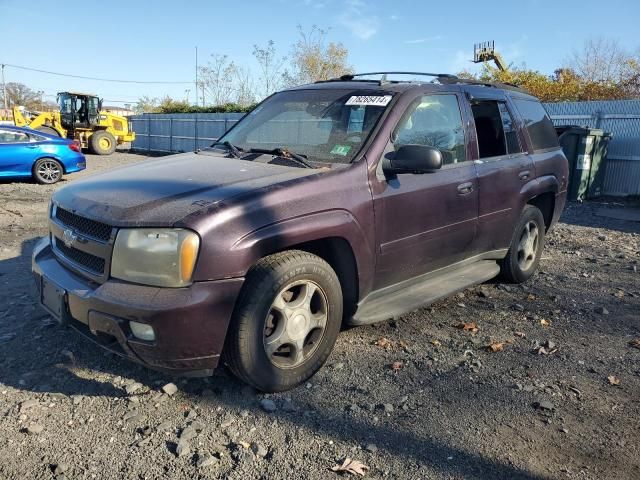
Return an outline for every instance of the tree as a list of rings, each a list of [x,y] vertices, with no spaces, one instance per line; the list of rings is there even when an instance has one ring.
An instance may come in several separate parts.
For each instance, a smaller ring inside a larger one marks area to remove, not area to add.
[[[254,44],[253,55],[256,59],[258,63],[260,71],[259,81],[261,85],[259,93],[263,98],[268,96],[280,88],[282,81],[282,76],[281,72],[287,57],[278,57],[275,47],[275,41],[269,40],[264,48]]]
[[[621,47],[617,40],[596,37],[586,40],[581,50],[575,50],[571,56],[565,63],[584,81],[604,85],[617,85],[628,97],[637,97],[640,93],[640,49],[633,54]]]
[[[206,66],[199,67],[199,88],[204,90],[205,98],[208,96],[212,105],[219,105],[231,102],[234,89],[234,81],[237,76],[237,72],[238,68],[234,62],[229,60],[228,55],[212,54],[211,59]]]
[[[156,98],[152,98],[148,96],[144,96],[139,98],[138,102],[134,105],[134,111],[136,114],[149,113],[154,113],[158,111],[158,107],[160,103],[160,99]]]
[[[10,82],[6,84],[7,105],[9,109],[15,106],[22,106],[29,110],[37,110],[44,109],[45,105],[43,101],[43,92],[35,91],[21,83]],[[2,99],[1,105],[4,105],[4,99]],[[0,90],[0,95],[2,95],[1,88]]]
[[[234,95],[234,100],[237,105],[247,105],[255,103],[256,97],[254,80],[249,69],[241,67],[236,67],[234,74],[234,89],[233,87]]]
[[[331,42],[326,43],[327,31],[321,29],[314,25],[309,32],[305,33],[299,24],[298,28],[300,37],[293,47],[291,57],[291,71],[285,71],[282,78],[287,85],[297,85],[335,78],[352,72],[352,68],[348,64],[348,50],[343,44]]]

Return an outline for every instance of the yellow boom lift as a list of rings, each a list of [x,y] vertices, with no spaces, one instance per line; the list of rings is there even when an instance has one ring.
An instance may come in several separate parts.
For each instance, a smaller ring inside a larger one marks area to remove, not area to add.
[[[47,133],[79,141],[82,147],[100,155],[109,155],[115,151],[116,146],[135,139],[135,133],[129,130],[128,120],[124,117],[101,111],[103,101],[94,95],[74,92],[59,92],[56,99],[61,110],[53,112],[29,113],[25,114],[17,107],[12,108],[15,126],[24,126]]]
[[[498,69],[498,70],[503,71],[507,71],[507,66],[499,53],[495,51],[495,41],[489,41],[476,44],[474,44],[474,58],[473,63],[480,63],[493,61]]]

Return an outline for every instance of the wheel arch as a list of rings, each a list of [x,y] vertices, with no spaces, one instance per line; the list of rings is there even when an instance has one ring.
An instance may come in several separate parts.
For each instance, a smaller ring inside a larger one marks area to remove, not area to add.
[[[525,201],[523,202],[522,209],[527,204],[535,206],[542,212],[545,223],[545,229],[548,230],[552,226],[554,215],[556,197],[560,188],[560,184],[557,178],[552,175],[547,175],[537,178],[524,186],[521,192],[522,197]]]
[[[349,212],[341,210],[332,210],[294,218],[259,229],[247,235],[234,244],[230,253],[239,255],[238,261],[243,264],[241,275],[245,273],[261,259],[269,255],[289,250],[302,250],[316,255],[325,260],[335,271],[340,281],[343,292],[345,317],[354,313],[360,296],[367,293],[374,266],[374,256],[366,236],[355,219]]]
[[[357,308],[358,297],[359,293],[358,278],[358,269],[355,255],[348,241],[342,237],[328,237],[292,245],[279,251],[296,250],[300,250],[308,252],[321,258],[327,262],[337,274],[341,286],[343,295],[343,317],[348,318],[354,314]]]

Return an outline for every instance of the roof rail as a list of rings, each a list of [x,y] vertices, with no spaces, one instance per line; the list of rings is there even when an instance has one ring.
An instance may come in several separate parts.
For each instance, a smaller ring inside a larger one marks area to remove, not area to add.
[[[340,76],[340,80],[352,80],[356,77],[378,75],[382,75],[383,77],[394,74],[397,75],[417,75],[422,76],[452,78],[452,79],[457,78],[455,75],[450,74],[434,73],[420,72],[398,71],[382,71],[380,72],[359,73],[353,74],[348,74]]]
[[[341,75],[339,78],[316,82],[317,83],[341,81],[351,81],[359,77],[378,75],[382,77],[378,80],[370,80],[377,81],[382,85],[386,83],[393,83],[398,81],[387,80],[387,75],[409,75],[435,77],[433,78],[442,84],[462,84],[483,86],[515,91],[528,94],[527,91],[513,84],[461,78],[452,74],[419,72],[397,71],[383,71],[379,72],[359,73]]]

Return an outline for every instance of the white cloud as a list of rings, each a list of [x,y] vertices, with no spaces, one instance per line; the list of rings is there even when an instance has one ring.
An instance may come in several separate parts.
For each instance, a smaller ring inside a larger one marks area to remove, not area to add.
[[[403,43],[406,44],[419,44],[428,42],[433,41],[442,40],[443,38],[442,36],[438,35],[437,36],[418,38],[404,41]]]
[[[363,40],[367,40],[377,33],[380,26],[380,22],[377,16],[366,13],[366,4],[360,0],[351,0],[347,2],[347,9],[339,16],[338,21],[341,25],[348,29],[355,36]]]
[[[399,15],[393,14],[388,17],[390,21],[396,21],[400,19]]]

